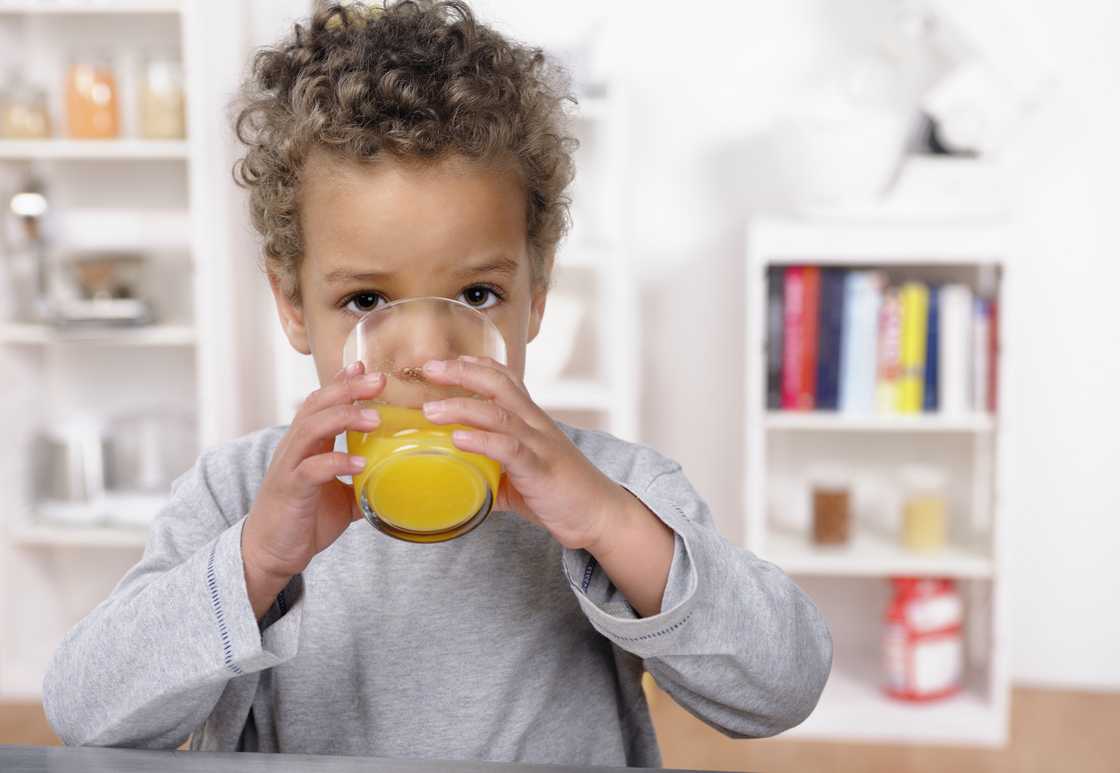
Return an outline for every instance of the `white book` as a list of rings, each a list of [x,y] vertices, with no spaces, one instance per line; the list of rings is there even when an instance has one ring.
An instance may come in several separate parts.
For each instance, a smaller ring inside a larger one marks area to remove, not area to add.
[[[945,414],[958,415],[968,413],[972,404],[973,332],[972,328],[973,308],[972,289],[964,284],[944,285],[940,290],[939,300],[938,361],[938,389],[939,411]]]
[[[988,355],[989,319],[987,311],[987,302],[981,298],[976,298],[973,303],[972,350],[973,369],[972,376],[972,395],[971,406],[972,410],[981,413],[986,412],[988,387]]]
[[[845,281],[845,298],[840,357],[839,407],[842,412],[854,414],[871,414],[875,412],[876,389],[876,354],[880,306],[885,279],[881,273],[869,271],[854,271],[847,274]]]

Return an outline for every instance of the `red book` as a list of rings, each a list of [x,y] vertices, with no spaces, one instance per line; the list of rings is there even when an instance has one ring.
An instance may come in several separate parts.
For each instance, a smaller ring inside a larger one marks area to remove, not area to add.
[[[802,364],[804,297],[804,284],[803,269],[799,267],[790,267],[785,271],[783,309],[784,318],[783,331],[782,397],[781,405],[783,410],[794,410],[798,408],[803,373]]]
[[[804,295],[803,308],[801,360],[802,373],[798,406],[804,410],[813,410],[816,402],[816,388],[818,365],[819,324],[820,302],[820,269],[816,267],[805,267],[803,277]]]
[[[988,348],[988,393],[987,397],[988,411],[993,415],[997,413],[999,342],[999,302],[993,298],[989,305]]]

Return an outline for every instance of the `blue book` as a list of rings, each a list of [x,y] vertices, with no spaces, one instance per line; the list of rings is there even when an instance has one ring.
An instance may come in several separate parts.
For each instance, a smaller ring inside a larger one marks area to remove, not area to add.
[[[846,276],[844,318],[841,344],[840,409],[846,413],[867,415],[874,413],[876,404],[876,377],[879,318],[885,280],[881,273],[869,271],[852,271]]]
[[[929,289],[929,296],[927,320],[926,353],[926,364],[924,374],[923,404],[922,409],[927,412],[936,412],[939,407],[938,387],[939,383],[939,333],[940,319],[939,304],[939,288],[931,285]]]
[[[819,410],[836,410],[839,406],[841,352],[845,299],[845,278],[848,272],[840,269],[825,269],[821,271],[818,337],[817,388],[815,408]]]

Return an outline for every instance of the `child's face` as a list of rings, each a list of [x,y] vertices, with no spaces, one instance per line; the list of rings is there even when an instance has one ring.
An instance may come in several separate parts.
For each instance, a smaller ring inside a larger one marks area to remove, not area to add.
[[[326,384],[342,366],[342,347],[359,316],[389,301],[422,296],[439,296],[461,300],[484,311],[505,337],[509,369],[523,376],[526,343],[536,335],[543,312],[546,291],[533,286],[528,252],[524,190],[514,172],[454,157],[425,165],[387,160],[365,165],[335,160],[319,153],[307,160],[299,205],[305,253],[299,270],[300,304],[291,303],[273,280],[273,293],[290,343],[300,352],[313,355],[320,382]]]

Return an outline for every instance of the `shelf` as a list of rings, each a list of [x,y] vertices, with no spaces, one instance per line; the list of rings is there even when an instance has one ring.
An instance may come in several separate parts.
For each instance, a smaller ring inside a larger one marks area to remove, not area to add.
[[[833,669],[818,706],[803,724],[787,732],[786,736],[825,740],[856,740],[868,742],[973,745],[997,745],[1005,740],[1005,731],[998,708],[983,698],[979,690],[967,687],[955,696],[931,703],[909,703],[891,698],[881,690],[876,647],[869,654],[857,655],[855,667],[841,661]],[[838,657],[843,661],[845,654],[838,649]]]
[[[973,414],[956,416],[936,414],[896,415],[848,415],[841,413],[817,411],[769,411],[764,419],[767,430],[783,431],[866,432],[977,433],[990,433],[994,428],[995,422],[990,414]]]
[[[0,1],[0,14],[156,14],[179,13],[182,6],[181,0],[11,0],[7,2]]]
[[[530,390],[535,402],[546,410],[609,410],[611,405],[611,390],[606,386],[590,381],[578,381],[571,380],[557,382]]]
[[[749,254],[756,265],[885,266],[942,266],[946,265],[1001,266],[1009,252],[1009,231],[999,225],[981,225],[967,224],[948,227],[942,224],[854,223],[789,219],[772,219],[754,226],[748,238]]]
[[[111,527],[82,527],[35,525],[9,530],[9,536],[14,544],[26,547],[141,547],[145,546],[147,531],[141,528]]]
[[[135,346],[166,346],[170,347],[191,346],[196,342],[195,329],[188,325],[160,325],[112,328],[108,327],[92,327],[60,328],[42,324],[20,323],[0,323],[0,343],[31,345],[46,345],[56,343],[85,343],[97,345],[130,347]]]
[[[993,576],[993,563],[990,558],[977,551],[950,545],[935,553],[921,554],[909,551],[892,540],[872,534],[860,533],[855,535],[848,546],[824,547],[810,544],[805,537],[769,530],[766,536],[766,549],[763,557],[791,574],[837,576],[942,576],[962,578],[989,578]]]
[[[0,160],[181,160],[188,158],[188,143],[184,140],[143,140],[139,139],[97,140],[46,139],[42,140],[0,140]]]

